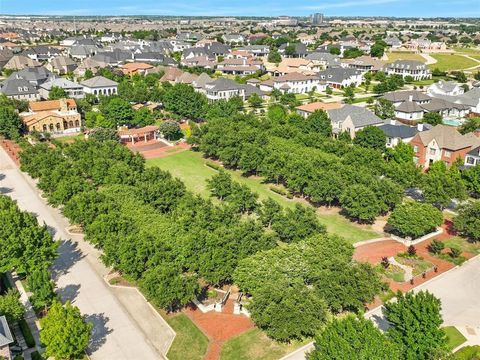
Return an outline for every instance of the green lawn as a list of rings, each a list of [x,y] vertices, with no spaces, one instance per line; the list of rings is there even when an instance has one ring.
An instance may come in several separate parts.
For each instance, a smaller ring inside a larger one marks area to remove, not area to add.
[[[423,63],[427,62],[426,61],[425,58],[424,58],[419,54],[408,52],[390,52],[386,54],[388,58],[389,62],[393,62],[397,60],[412,60],[419,61]]]
[[[454,349],[465,342],[466,338],[453,326],[447,326],[449,327],[444,327],[443,329],[447,335],[448,341],[447,346],[450,351]]]
[[[253,329],[244,333],[225,342],[222,348],[220,356],[220,360],[276,360],[282,357],[300,347],[312,340],[305,340],[304,342],[278,343],[270,339],[259,329]]]
[[[460,47],[456,47],[454,48],[455,52],[470,55],[480,55],[480,48],[474,48]]]
[[[57,137],[51,138],[61,142],[72,142],[75,140],[84,140],[85,138],[84,134],[82,133],[76,135],[66,136]]]
[[[201,360],[206,353],[208,346],[209,340],[185,314],[179,314],[172,317],[168,316],[164,317],[177,334],[167,354],[168,359],[173,360],[183,360],[187,359],[192,360]]]
[[[445,247],[449,248],[452,247],[457,247],[461,249],[463,251],[468,252],[474,254],[480,254],[480,242],[471,242],[467,239],[459,236],[456,236],[444,241]]]
[[[474,61],[470,59],[460,55],[450,54],[431,54],[431,56],[437,60],[437,63],[428,66],[432,69],[438,68],[441,71],[445,71],[460,70],[472,67],[480,64],[480,63]]]
[[[206,180],[213,176],[217,171],[205,165],[207,160],[203,158],[201,153],[190,151],[189,150],[170,155],[165,157],[147,160],[147,166],[157,166],[172,173],[173,176],[178,178],[183,181],[188,189],[200,194],[206,198],[210,197]],[[326,226],[328,231],[343,237],[353,243],[364,240],[380,237],[382,235],[367,228],[362,228],[354,224],[344,217],[335,213],[323,213],[317,211],[320,222]],[[254,177],[243,177],[240,171],[232,171],[228,170],[234,180],[247,185],[253,191],[259,195],[260,200],[270,197],[278,202],[283,206],[287,208],[292,208],[298,200],[289,200],[286,197],[271,191],[268,184],[263,183],[262,178]]]

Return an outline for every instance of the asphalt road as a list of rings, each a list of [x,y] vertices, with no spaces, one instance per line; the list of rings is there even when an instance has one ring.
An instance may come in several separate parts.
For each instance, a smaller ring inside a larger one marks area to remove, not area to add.
[[[99,261],[100,252],[84,241],[81,235],[69,235],[65,230],[68,226],[68,222],[57,209],[50,208],[39,195],[32,180],[20,171],[0,147],[0,192],[9,196],[17,201],[20,208],[36,214],[40,223],[45,223],[55,235],[55,239],[60,240],[59,256],[52,269],[53,277],[57,285],[57,292],[63,301],[69,300],[78,307],[94,325],[92,340],[87,352],[93,360],[106,360],[139,359],[145,360],[164,359],[163,353],[174,338],[174,333],[139,294],[135,295],[128,289],[131,308],[124,307],[114,293],[121,290],[110,288],[103,279],[109,270]]]

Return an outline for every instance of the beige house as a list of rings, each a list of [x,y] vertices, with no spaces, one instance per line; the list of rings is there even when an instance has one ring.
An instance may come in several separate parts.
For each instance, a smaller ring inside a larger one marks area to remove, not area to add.
[[[29,131],[47,132],[55,134],[74,133],[80,131],[81,123],[81,116],[78,112],[76,103],[74,99],[62,99],[58,100],[29,102],[29,111],[20,114],[22,120]]]

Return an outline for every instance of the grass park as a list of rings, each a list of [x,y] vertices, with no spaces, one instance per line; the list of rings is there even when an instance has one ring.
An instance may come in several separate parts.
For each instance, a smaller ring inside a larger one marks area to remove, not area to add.
[[[431,54],[432,57],[437,60],[437,63],[429,65],[429,69],[433,69],[437,68],[441,71],[445,71],[460,70],[466,69],[480,65],[480,62],[476,62],[476,61],[464,56],[456,54]]]
[[[388,58],[389,62],[393,62],[397,60],[412,60],[419,61],[425,63],[426,61],[424,57],[423,57],[419,54],[411,52],[388,52],[386,54]]]
[[[206,198],[210,196],[207,186],[207,179],[211,178],[217,171],[205,165],[207,160],[203,158],[201,153],[188,150],[180,152],[173,153],[169,156],[147,160],[147,166],[157,166],[183,181],[188,189]],[[343,237],[353,243],[369,239],[380,237],[381,234],[372,230],[369,226],[362,227],[351,222],[346,218],[334,211],[323,211],[320,208],[317,213],[320,222],[326,226],[329,232]],[[304,202],[300,199],[288,199],[284,196],[271,191],[268,184],[265,184],[262,178],[258,177],[244,177],[240,171],[227,170],[232,176],[233,180],[246,185],[253,191],[259,195],[259,199],[263,200],[269,197],[275,200],[286,208],[292,208],[296,202]]]

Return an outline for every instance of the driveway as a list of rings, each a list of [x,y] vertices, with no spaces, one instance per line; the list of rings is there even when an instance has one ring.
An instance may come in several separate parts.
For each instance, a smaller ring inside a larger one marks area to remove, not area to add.
[[[100,252],[84,241],[82,235],[69,235],[65,230],[69,223],[58,210],[46,205],[45,201],[39,197],[33,181],[19,170],[1,147],[0,150],[0,192],[9,196],[17,201],[20,208],[36,214],[40,223],[45,223],[60,243],[59,256],[52,269],[52,274],[57,286],[57,292],[63,301],[71,300],[94,325],[92,340],[87,352],[93,360],[142,359],[146,360],[163,359],[166,351],[174,336],[173,331],[160,316],[156,314],[140,294],[129,294],[128,306],[122,305],[113,292],[122,290],[110,288],[102,278],[110,271],[99,260]]]

